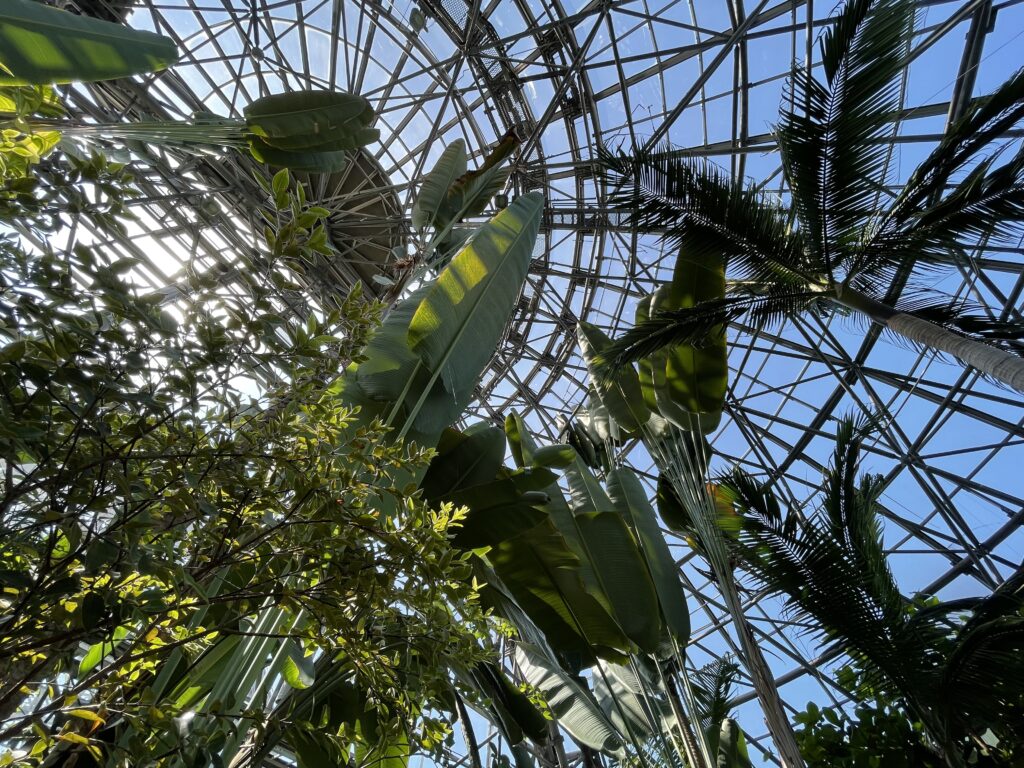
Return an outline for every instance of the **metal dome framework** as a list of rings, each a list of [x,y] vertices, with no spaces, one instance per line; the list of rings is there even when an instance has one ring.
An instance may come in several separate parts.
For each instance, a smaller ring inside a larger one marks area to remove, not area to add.
[[[360,92],[374,103],[382,140],[367,148],[385,173],[398,206],[381,207],[393,227],[405,229],[416,180],[451,140],[462,137],[478,159],[512,126],[526,137],[515,160],[509,193],[543,190],[548,202],[528,281],[504,343],[482,380],[475,416],[494,420],[517,408],[541,439],[557,439],[556,416],[572,414],[586,395],[586,377],[576,347],[574,325],[583,318],[616,335],[632,323],[634,303],[670,274],[673,258],[653,237],[629,231],[593,176],[596,146],[666,141],[784,193],[770,131],[792,61],[817,65],[816,36],[827,23],[834,4],[800,0],[420,0],[427,28],[414,31],[411,2],[374,0],[67,0],[65,6],[81,12],[121,16],[176,39],[183,58],[172,69],[143,79],[73,88],[68,101],[82,117],[185,117],[198,110],[234,115],[258,96],[303,86]],[[868,469],[886,475],[886,544],[903,591],[959,596],[991,590],[1022,565],[1024,553],[1024,401],[958,365],[899,347],[872,328],[835,317],[792,322],[776,333],[751,334],[741,324],[729,332],[731,381],[723,425],[711,440],[719,461],[765,474],[796,504],[814,496],[836,417],[850,411],[875,413],[882,427],[868,449]],[[236,156],[199,157],[152,149],[139,174],[144,196],[132,204],[139,221],[108,248],[142,259],[137,279],[172,296],[187,270],[216,270],[228,288],[236,285],[232,254],[256,252],[260,193],[249,162]],[[1010,74],[1015,40],[1024,35],[1022,0],[921,0],[914,62],[904,77],[904,109],[893,122],[892,161],[902,179],[974,97],[984,94]],[[814,643],[782,614],[779,604],[747,591],[747,609],[789,704],[799,710],[808,699],[840,701]],[[951,263],[940,287],[983,304],[992,317],[1019,320],[1024,289],[1024,247],[973,243],[967,265]],[[717,591],[683,542],[670,538],[693,594],[695,664],[733,647],[733,638]],[[771,751],[753,693],[741,684],[738,717],[754,744]],[[320,287],[342,292],[367,274],[341,264],[319,276]],[[641,445],[626,445],[626,459],[650,479],[653,464]],[[300,315],[310,311],[307,296],[287,295],[281,300]]]

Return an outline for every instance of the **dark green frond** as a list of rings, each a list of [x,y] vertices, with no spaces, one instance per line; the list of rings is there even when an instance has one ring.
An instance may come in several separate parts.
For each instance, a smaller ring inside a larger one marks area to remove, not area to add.
[[[822,39],[822,54],[825,83],[818,81],[801,67],[794,70],[777,132],[784,168],[805,240],[832,279],[839,274],[847,254],[856,249],[878,208],[877,197],[887,178],[890,150],[883,138],[895,129],[891,115],[900,109],[900,77],[907,64],[915,13],[913,0],[849,0]]]
[[[1024,677],[1024,617],[1012,614],[999,617],[964,630],[957,639],[956,647],[945,664],[942,684],[945,691],[957,691],[956,701],[947,701],[948,710],[946,716],[952,720],[962,722],[962,729],[980,735],[991,725],[1007,727],[1018,738],[1024,738],[1024,694],[1020,682]]]
[[[894,623],[902,621],[905,614],[905,601],[898,589],[889,567],[882,545],[881,525],[877,512],[877,499],[884,487],[881,476],[864,475],[859,478],[861,443],[873,429],[873,422],[867,418],[856,420],[849,416],[840,420],[836,435],[836,446],[832,461],[825,475],[825,497],[823,507],[830,525],[830,535],[840,542],[860,571],[879,609],[888,620]]]
[[[952,126],[938,145],[914,171],[892,210],[887,225],[897,227],[914,216],[917,210],[943,191],[952,175],[1024,119],[1024,69],[1020,69],[989,96],[974,100],[964,116]]]
[[[703,160],[685,157],[666,144],[652,151],[637,150],[632,155],[599,147],[598,160],[614,188],[610,200],[613,205],[629,213],[629,223],[644,232],[658,233],[671,245],[678,245],[685,235],[696,233],[701,237],[713,240],[736,274],[752,280],[787,280],[799,275],[803,282],[820,276],[820,265],[807,261],[799,234],[790,230],[785,212],[770,198],[755,188],[733,180],[722,170]]]
[[[662,349],[677,345],[701,345],[723,324],[745,316],[748,324],[760,330],[772,328],[788,318],[819,307],[822,301],[820,293],[808,291],[794,291],[786,287],[782,289],[769,288],[762,294],[741,294],[699,303],[689,308],[659,312],[613,341],[595,361],[595,369],[603,375],[644,358]]]
[[[838,430],[836,454],[824,482],[825,505],[820,513],[806,520],[792,510],[782,514],[769,489],[737,472],[728,482],[744,522],[733,552],[744,568],[771,592],[782,595],[793,618],[819,628],[835,649],[865,661],[884,679],[903,683],[919,674],[915,665],[932,635],[907,630],[905,603],[895,587],[884,556],[874,503],[881,486],[874,477],[857,478],[859,469],[858,448],[868,425],[844,419]]]
[[[729,702],[733,685],[739,673],[739,667],[731,655],[727,654],[692,672],[694,695],[701,709],[701,727],[705,732],[712,728],[717,731],[724,719],[729,716]]]

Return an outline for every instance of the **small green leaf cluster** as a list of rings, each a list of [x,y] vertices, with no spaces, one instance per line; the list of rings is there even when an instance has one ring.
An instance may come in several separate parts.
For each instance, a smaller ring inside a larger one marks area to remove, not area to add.
[[[32,166],[37,164],[55,148],[60,139],[60,132],[53,130],[34,130],[26,123],[26,119],[34,116],[59,117],[64,111],[52,86],[0,86],[0,179],[5,183],[26,179]]]
[[[852,667],[845,666],[836,671],[836,679],[840,687],[850,692],[860,694],[851,714],[835,707],[820,707],[812,702],[794,718],[800,728],[796,733],[797,742],[809,768],[942,768],[945,764],[930,750],[925,747],[923,739],[923,724],[910,718],[901,706],[880,690],[866,691],[862,678]]]
[[[486,617],[478,604],[467,556],[452,549],[449,537],[461,514],[450,506],[432,508],[410,494],[407,478],[423,471],[432,452],[392,441],[381,421],[364,420],[338,395],[337,372],[355,361],[380,318],[380,308],[355,292],[332,309],[295,323],[279,311],[273,281],[250,279],[242,296],[225,291],[218,275],[188,276],[176,293],[143,294],[131,281],[134,259],[112,259],[102,248],[74,247],[65,253],[31,250],[10,235],[0,242],[0,614],[0,738],[9,760],[26,765],[77,760],[78,764],[220,765],[225,745],[252,730],[256,745],[284,742],[310,765],[321,751],[339,755],[353,749],[367,760],[415,747],[438,749],[452,728],[441,711],[450,699],[449,669],[452,662],[473,663],[485,657]],[[252,671],[239,667],[240,652],[273,637],[274,665],[256,675],[279,675],[295,695],[250,697]],[[38,211],[22,209],[24,226],[62,226],[78,212],[61,212],[52,223]],[[275,233],[276,244],[303,236],[305,217],[323,218],[298,202],[291,236]],[[286,266],[272,256],[259,264],[288,279]],[[256,261],[241,262],[239,273],[256,272]],[[40,199],[67,200],[46,189]]]

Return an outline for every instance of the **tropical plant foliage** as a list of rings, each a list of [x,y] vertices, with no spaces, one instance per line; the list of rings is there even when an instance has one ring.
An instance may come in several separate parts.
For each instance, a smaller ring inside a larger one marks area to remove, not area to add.
[[[896,586],[884,553],[877,502],[884,485],[878,476],[859,475],[860,447],[869,425],[846,419],[838,427],[834,460],[823,478],[821,510],[808,518],[795,510],[785,510],[766,485],[737,470],[723,482],[744,522],[731,550],[765,589],[783,596],[795,619],[819,630],[833,648],[851,657],[862,670],[865,684],[899,702],[913,720],[921,722],[931,749],[951,767],[990,758],[988,744],[1002,748],[1023,743],[1024,697],[1019,681],[1024,674],[1024,571],[1020,571],[988,597],[944,601],[905,598]]]
[[[909,717],[902,706],[884,693],[867,685],[855,669],[849,666],[838,669],[835,675],[838,686],[853,697],[857,703],[850,714],[838,707],[822,707],[810,702],[804,711],[797,714],[794,719],[803,727],[796,734],[809,768],[857,768],[874,764],[896,768],[941,768],[945,764],[924,743],[924,724]]]
[[[26,190],[33,185],[30,170],[52,151],[60,140],[59,131],[45,130],[34,131],[25,124],[26,119],[36,116],[49,118],[62,116],[63,108],[53,88],[49,86],[0,86],[0,115],[9,115],[0,133],[0,178],[8,186],[14,183],[8,194]]]
[[[408,479],[423,476],[428,453],[394,440],[384,422],[345,397],[351,374],[335,375],[350,360],[352,372],[373,360],[377,308],[354,294],[333,311],[298,326],[275,313],[271,291],[287,287],[288,267],[300,261],[324,214],[289,194],[287,173],[266,186],[289,226],[268,233],[269,252],[249,272],[272,273],[274,280],[253,280],[246,305],[222,292],[215,277],[196,276],[189,285],[190,304],[166,305],[166,294],[140,295],[125,279],[132,261],[108,262],[101,251],[80,247],[67,254],[26,252],[14,236],[3,240],[4,317],[3,380],[4,539],[2,572],[6,620],[0,644],[4,743],[19,749],[21,763],[152,759],[155,764],[227,764],[243,745],[247,760],[281,743],[302,763],[406,761],[412,750],[440,751],[456,716],[451,671],[488,660],[489,636],[465,555],[452,551],[449,536],[461,519],[454,508],[410,499]],[[464,302],[425,290],[407,313],[446,312],[457,330],[438,344],[429,322],[415,340],[436,357],[423,364],[428,387],[450,384],[444,362],[457,350],[461,375],[477,377],[505,320],[489,321],[485,314],[512,310],[525,265],[509,273],[507,259],[526,265],[536,231],[539,201],[527,197],[450,267],[478,289]],[[61,227],[65,217],[47,218],[37,205],[51,193],[34,189],[28,197],[10,198],[22,226]],[[507,707],[522,707],[499,679],[490,687],[462,685],[471,702],[504,696]],[[238,394],[239,377],[250,380],[256,400]],[[120,168],[97,169],[108,174],[112,197]],[[526,232],[510,245],[501,240],[515,227]],[[503,283],[499,302],[492,267]]]
[[[1019,360],[1024,327],[986,316],[965,302],[930,290],[936,273],[960,259],[970,237],[1013,238],[1024,223],[1024,153],[1000,154],[998,141],[1024,117],[1024,70],[1014,75],[990,96],[973,101],[893,200],[882,193],[895,174],[886,139],[898,128],[902,73],[910,62],[916,4],[911,0],[849,0],[821,39],[822,80],[803,67],[793,69],[776,131],[790,202],[786,205],[758,187],[744,185],[705,161],[690,159],[666,146],[631,154],[602,150],[602,162],[617,190],[614,197],[641,230],[664,231],[664,240],[702,258],[726,263],[733,278],[722,296],[700,296],[693,305],[665,306],[606,349],[601,362],[611,368],[675,347],[706,349],[716,339],[723,324],[741,319],[752,329],[768,329],[799,315],[853,310],[913,343],[948,353],[1017,388],[1024,387],[1024,361]]]

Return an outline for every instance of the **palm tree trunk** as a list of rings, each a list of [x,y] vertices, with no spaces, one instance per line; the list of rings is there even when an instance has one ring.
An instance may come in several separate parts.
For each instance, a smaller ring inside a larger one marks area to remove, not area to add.
[[[867,315],[871,320],[904,337],[930,349],[948,354],[994,379],[1024,394],[1024,359],[985,343],[962,337],[926,320],[901,312],[848,287],[837,287],[831,299],[840,305]]]

